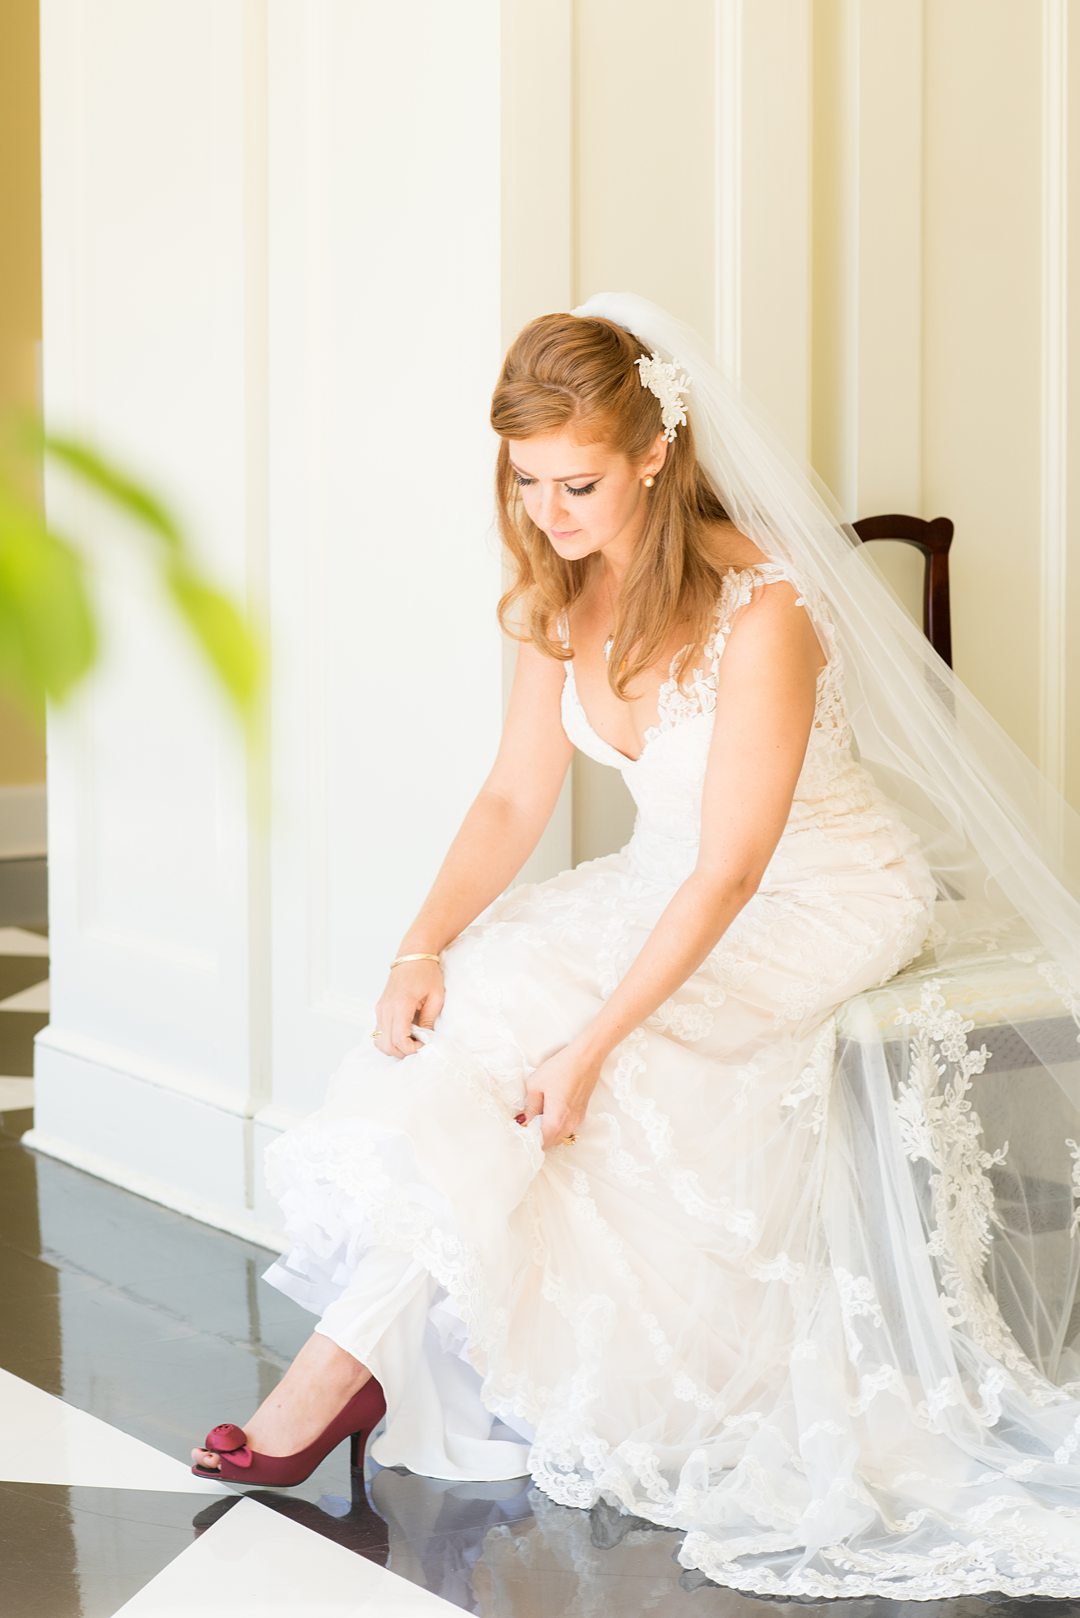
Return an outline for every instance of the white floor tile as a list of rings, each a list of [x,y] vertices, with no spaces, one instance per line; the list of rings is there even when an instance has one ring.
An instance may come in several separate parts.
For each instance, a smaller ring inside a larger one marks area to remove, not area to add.
[[[49,980],[47,976],[39,982],[28,986],[12,995],[0,1000],[0,1011],[21,1011],[47,1013],[50,1009]]]
[[[253,1500],[244,1497],[118,1610],[115,1618],[253,1618],[287,1615],[293,1618],[381,1618],[460,1618],[461,1609]]]
[[[34,1082],[32,1078],[0,1076],[0,1112],[22,1109],[33,1106],[33,1094]]]
[[[49,940],[46,936],[18,927],[0,927],[0,955],[38,956],[47,957],[49,953]]]
[[[229,1491],[226,1485],[195,1477],[185,1463],[42,1390],[7,1371],[0,1368],[0,1480],[140,1489],[220,1495]]]

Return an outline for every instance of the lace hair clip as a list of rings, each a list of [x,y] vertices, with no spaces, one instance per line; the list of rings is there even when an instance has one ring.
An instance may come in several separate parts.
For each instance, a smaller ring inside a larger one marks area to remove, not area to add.
[[[657,351],[653,349],[650,357],[641,356],[633,362],[639,367],[641,385],[650,389],[660,402],[665,439],[671,442],[675,438],[677,425],[686,424],[687,416],[680,397],[688,390],[690,378],[684,373],[679,377],[675,363],[663,361]]]

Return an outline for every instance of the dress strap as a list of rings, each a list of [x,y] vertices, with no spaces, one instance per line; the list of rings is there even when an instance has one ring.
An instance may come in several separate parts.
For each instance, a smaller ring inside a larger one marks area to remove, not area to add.
[[[767,582],[773,582],[779,580],[786,580],[798,589],[798,582],[791,572],[787,564],[772,558],[768,558],[762,562],[750,565],[745,571],[762,577]]]
[[[737,610],[751,601],[757,588],[761,585],[783,580],[791,583],[798,592],[802,587],[785,563],[770,558],[761,562],[738,568],[731,568],[725,574],[715,610],[713,627],[705,646],[707,661],[710,671],[714,676]],[[807,605],[800,593],[797,599],[799,605]]]

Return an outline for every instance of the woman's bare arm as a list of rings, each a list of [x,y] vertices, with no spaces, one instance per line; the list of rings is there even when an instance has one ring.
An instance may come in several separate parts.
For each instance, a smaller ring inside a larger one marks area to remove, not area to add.
[[[439,952],[505,890],[535,848],[550,819],[574,751],[562,727],[560,711],[564,664],[544,655],[528,641],[518,645],[514,677],[496,759],[454,837],[425,900],[395,953]],[[415,1019],[431,1026],[442,1005],[442,976],[435,962],[408,962],[391,970],[387,985],[376,1007],[378,1026],[386,1031],[378,1044],[390,1054],[405,1055],[423,1047],[409,1031]]]
[[[602,1059],[626,1034],[652,1013],[696,970],[755,891],[786,824],[808,742],[815,706],[817,672],[825,659],[811,622],[787,580],[769,583],[737,616],[720,663],[714,724],[703,792],[700,840],[696,868],[675,891],[625,976],[575,1043],[585,1055]]]
[[[493,765],[455,835],[423,906],[403,937],[399,952],[442,949],[510,884],[536,846],[552,814],[574,750],[562,727],[559,708],[564,665],[540,653],[530,642],[519,643],[515,672],[498,751]]]

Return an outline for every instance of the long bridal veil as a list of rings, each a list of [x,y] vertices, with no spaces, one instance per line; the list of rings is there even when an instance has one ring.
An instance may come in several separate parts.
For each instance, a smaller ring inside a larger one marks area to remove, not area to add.
[[[821,1310],[825,1278],[840,1322],[835,1363],[793,1362],[794,1411],[771,1447],[762,1424],[741,1463],[758,1468],[752,1521],[718,1473],[703,1491],[678,1559],[725,1583],[763,1592],[820,1595],[887,1593],[924,1599],[973,1589],[1080,1596],[1080,818],[933,649],[867,555],[821,479],[787,451],[763,411],[714,361],[698,334],[665,310],[633,293],[599,293],[571,312],[615,321],[690,377],[687,406],[700,461],[733,522],[796,578],[823,644],[838,658],[855,753],[918,836],[937,883],[934,925],[921,955],[897,977],[841,1007],[820,1069],[822,1153],[810,1266],[790,1279],[798,1309]],[[832,1428],[826,1465],[818,1444]]]

